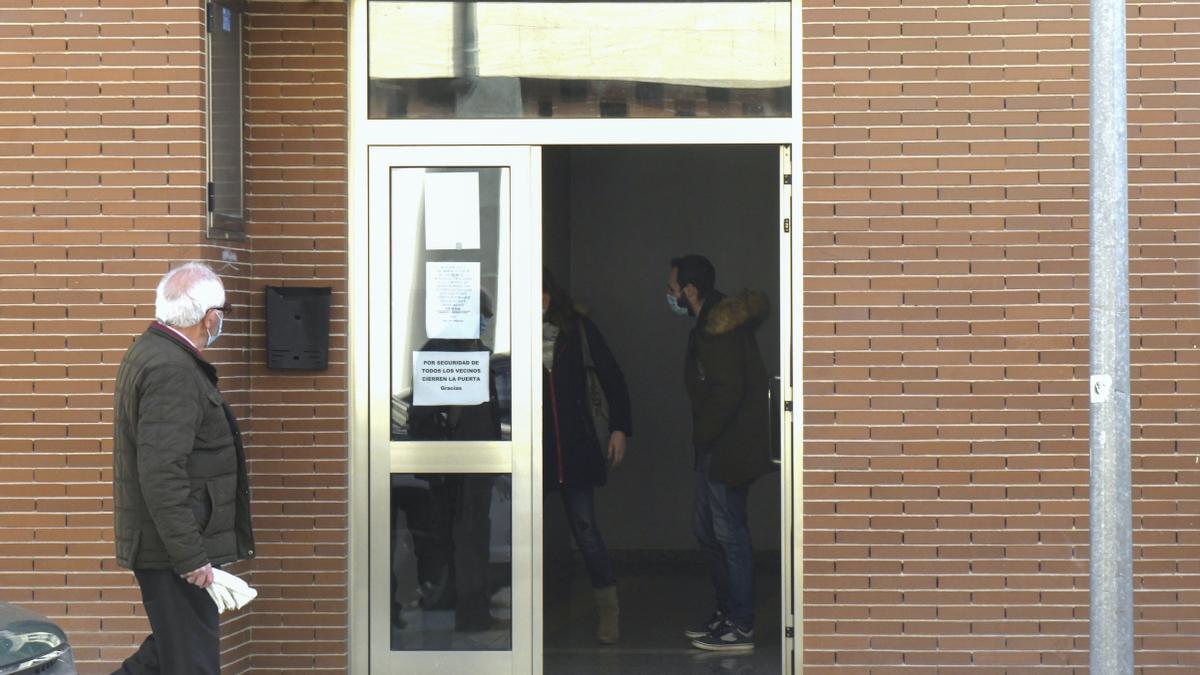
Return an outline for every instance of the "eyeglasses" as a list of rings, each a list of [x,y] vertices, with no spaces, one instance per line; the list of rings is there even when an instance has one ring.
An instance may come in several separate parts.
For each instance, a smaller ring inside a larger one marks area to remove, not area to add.
[[[221,312],[226,315],[230,314],[232,309],[232,305],[228,302],[220,306],[211,307],[205,312],[216,310]]]

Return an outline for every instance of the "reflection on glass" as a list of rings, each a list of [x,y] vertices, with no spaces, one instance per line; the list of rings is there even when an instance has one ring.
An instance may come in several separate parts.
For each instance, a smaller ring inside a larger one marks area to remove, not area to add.
[[[511,439],[510,332],[508,281],[508,169],[496,167],[476,168],[393,168],[391,178],[391,258],[392,262],[391,371],[391,436],[393,441],[490,441]]]
[[[243,109],[241,12],[228,2],[213,5],[211,10],[221,17],[209,34],[210,46],[210,122],[211,189],[213,228],[241,238],[245,234],[243,200],[244,191],[243,178]]]
[[[369,114],[371,118],[604,117],[717,117],[788,116],[791,112],[790,43],[790,3],[786,1],[672,2],[455,2],[440,0],[371,0],[369,7]]]
[[[391,480],[391,647],[392,651],[428,650],[479,651],[511,649],[511,567],[511,476],[486,474],[445,474],[427,475],[393,474]]]

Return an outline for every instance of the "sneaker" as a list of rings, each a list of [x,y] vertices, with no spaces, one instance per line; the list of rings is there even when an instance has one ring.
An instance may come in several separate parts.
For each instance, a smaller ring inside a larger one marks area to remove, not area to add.
[[[744,631],[737,627],[730,621],[725,621],[722,625],[708,635],[692,640],[692,646],[703,650],[728,652],[743,651],[749,651],[754,649],[753,630]]]
[[[724,615],[720,610],[716,610],[704,623],[685,630],[684,635],[689,639],[695,639],[705,637],[723,625],[725,621]]]

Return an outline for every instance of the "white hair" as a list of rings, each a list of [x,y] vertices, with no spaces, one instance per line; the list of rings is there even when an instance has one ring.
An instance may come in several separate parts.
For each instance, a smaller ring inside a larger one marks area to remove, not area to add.
[[[220,278],[204,263],[190,262],[170,271],[163,276],[156,288],[155,316],[158,321],[176,328],[187,328],[200,323],[207,311],[225,304],[225,291]]]

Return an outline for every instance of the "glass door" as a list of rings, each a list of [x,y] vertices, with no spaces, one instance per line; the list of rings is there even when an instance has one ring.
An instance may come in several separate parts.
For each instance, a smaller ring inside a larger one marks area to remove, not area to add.
[[[534,447],[540,447],[540,427],[532,423],[542,383],[531,375],[540,327],[540,294],[539,157],[536,147],[371,147],[368,160],[369,394],[369,616],[370,672],[525,673],[533,672],[536,543],[533,535]]]

